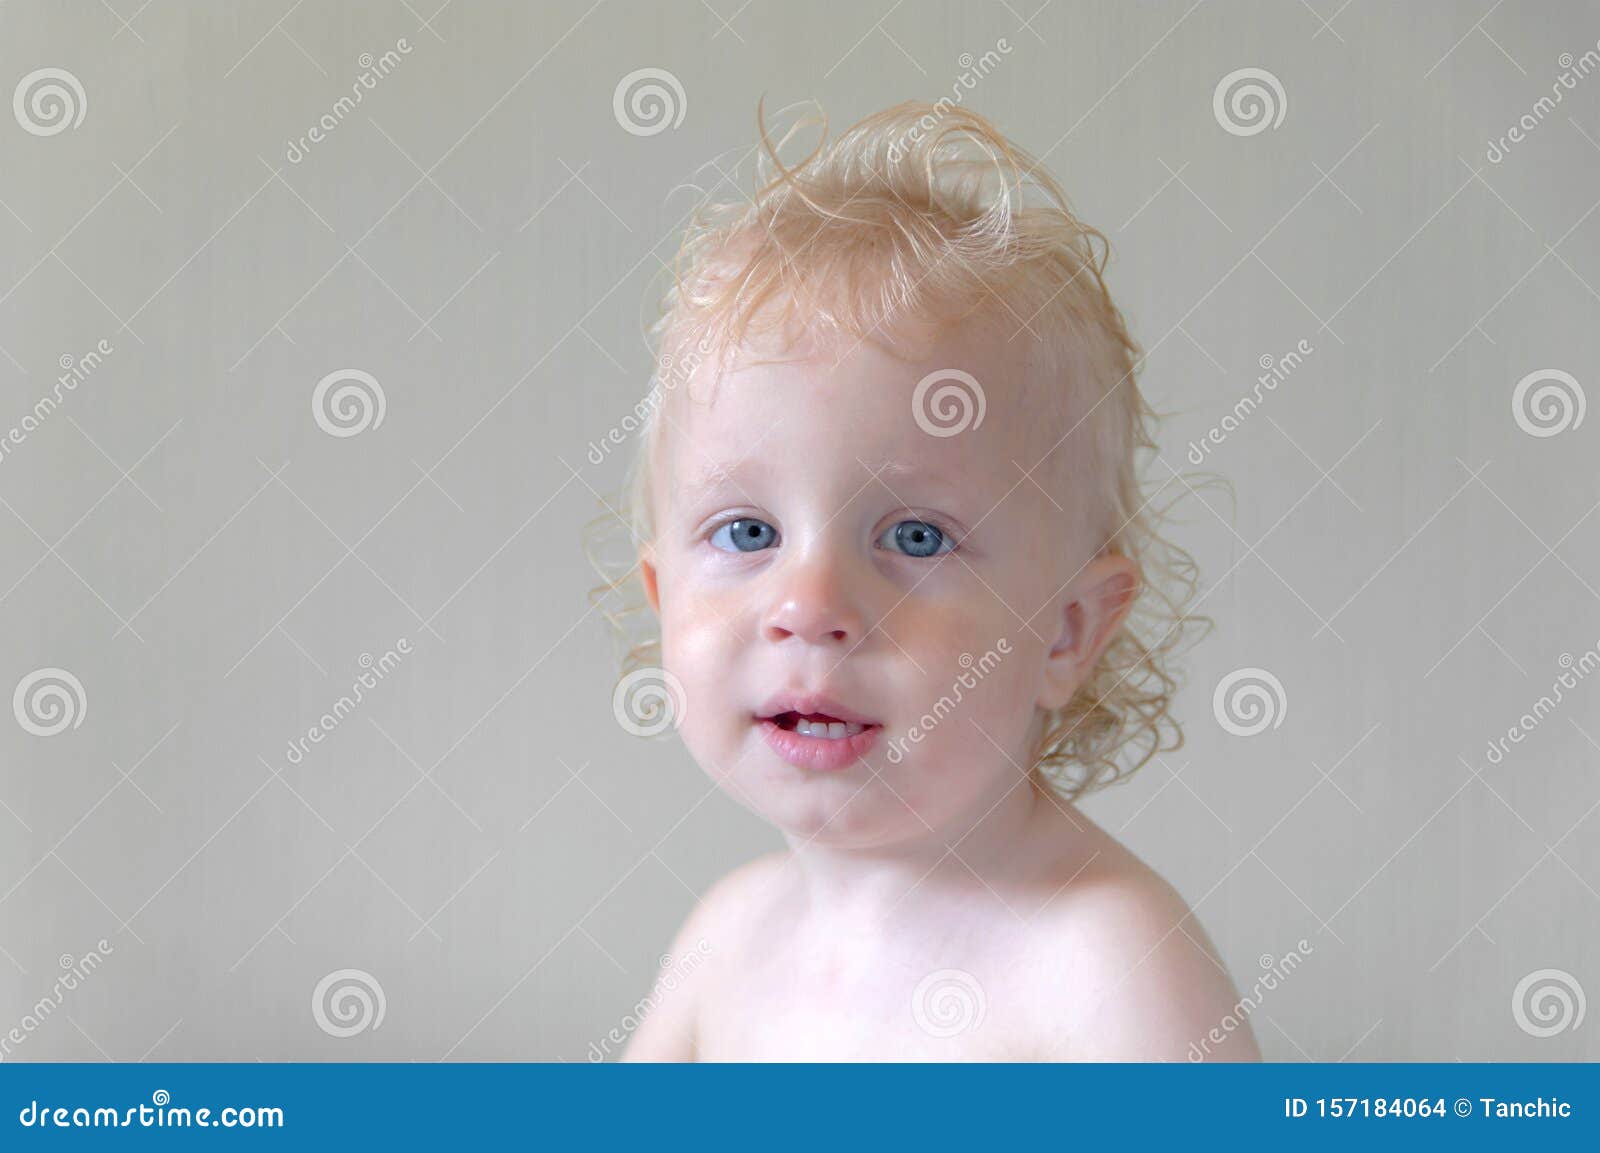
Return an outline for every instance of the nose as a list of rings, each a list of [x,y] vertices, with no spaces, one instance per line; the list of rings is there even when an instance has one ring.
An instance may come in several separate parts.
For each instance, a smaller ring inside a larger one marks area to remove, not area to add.
[[[784,569],[775,574],[778,583],[762,631],[768,641],[779,642],[795,638],[817,645],[854,645],[863,637],[865,626],[847,575],[836,561],[817,548],[811,556],[792,556]]]

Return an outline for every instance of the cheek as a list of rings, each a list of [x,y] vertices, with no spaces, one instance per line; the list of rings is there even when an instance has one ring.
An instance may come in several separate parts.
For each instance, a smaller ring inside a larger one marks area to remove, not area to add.
[[[914,780],[919,791],[958,791],[983,788],[997,774],[1006,777],[1023,773],[1029,728],[1034,719],[1040,686],[1044,645],[1010,615],[1006,621],[956,624],[936,647],[931,644],[911,654],[927,675],[908,667],[912,679],[900,697],[902,713],[897,735],[905,769]],[[991,766],[993,771],[975,771],[975,766]]]
[[[902,705],[919,712],[954,692],[959,682],[964,704],[989,712],[1028,685],[1026,670],[1036,664],[1043,650],[1038,639],[1029,633],[1020,617],[997,598],[997,592],[1019,607],[1022,602],[997,587],[995,593],[977,583],[944,603],[905,601],[885,624],[898,648],[893,654],[909,675]]]
[[[692,741],[714,733],[737,709],[738,668],[737,653],[739,646],[736,622],[713,611],[698,598],[679,601],[661,616],[662,661],[666,670],[682,684],[686,700],[686,715],[682,729],[685,739]]]

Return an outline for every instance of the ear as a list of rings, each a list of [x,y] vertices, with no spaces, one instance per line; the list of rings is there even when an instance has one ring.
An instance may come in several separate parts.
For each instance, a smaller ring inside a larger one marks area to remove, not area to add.
[[[1044,683],[1037,704],[1044,709],[1060,709],[1070,700],[1121,627],[1137,599],[1142,583],[1137,563],[1119,554],[1106,553],[1095,558],[1069,583],[1059,610],[1060,634],[1046,655]]]
[[[653,545],[646,545],[641,548],[639,564],[641,575],[649,605],[659,618],[660,613],[658,584]]]

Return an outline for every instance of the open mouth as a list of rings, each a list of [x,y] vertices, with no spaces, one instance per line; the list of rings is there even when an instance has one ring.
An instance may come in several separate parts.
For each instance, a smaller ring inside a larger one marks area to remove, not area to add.
[[[815,738],[839,740],[855,736],[865,731],[880,726],[846,721],[821,713],[802,714],[794,711],[789,711],[763,718],[785,731]]]

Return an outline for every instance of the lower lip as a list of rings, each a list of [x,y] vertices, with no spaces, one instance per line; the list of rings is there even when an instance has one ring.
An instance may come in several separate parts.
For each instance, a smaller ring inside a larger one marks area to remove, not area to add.
[[[799,768],[817,771],[837,771],[847,768],[862,758],[873,747],[882,726],[872,726],[855,735],[837,739],[811,737],[781,727],[770,719],[762,718],[757,721],[766,742],[785,761]]]

